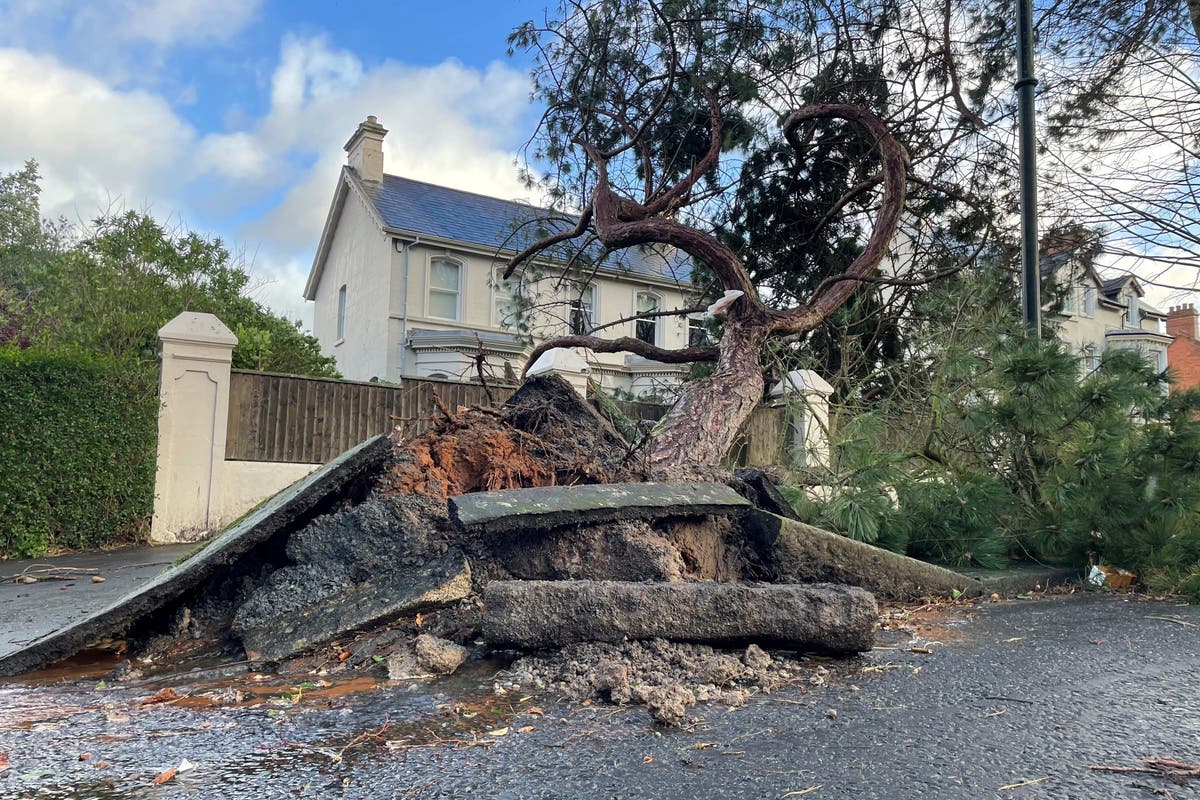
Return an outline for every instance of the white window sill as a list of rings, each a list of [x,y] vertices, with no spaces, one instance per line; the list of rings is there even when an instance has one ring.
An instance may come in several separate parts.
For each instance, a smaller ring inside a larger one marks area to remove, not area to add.
[[[337,347],[343,344],[345,340],[344,337],[336,340],[333,347]]]

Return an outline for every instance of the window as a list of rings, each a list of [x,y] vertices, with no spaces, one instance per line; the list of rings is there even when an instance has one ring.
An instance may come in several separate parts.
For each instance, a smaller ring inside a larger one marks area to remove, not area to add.
[[[428,310],[429,316],[454,320],[459,319],[459,306],[460,284],[462,266],[458,262],[445,258],[435,258],[430,261],[429,282]]]
[[[711,338],[703,317],[701,316],[689,316],[688,321],[688,347],[694,347],[707,346],[711,344]]]
[[[635,338],[652,345],[657,345],[658,317],[646,319],[640,319],[635,322]],[[646,293],[638,293],[636,297],[636,314],[654,313],[659,311],[659,300],[656,296]]]
[[[494,273],[493,281],[494,317],[496,325],[507,330],[516,330],[520,321],[522,306],[522,301],[525,291],[523,276],[515,275],[507,279],[503,278],[503,269],[497,269]]]
[[[570,300],[569,319],[569,325],[570,333],[576,335],[587,335],[595,324],[595,287],[590,284],[581,288],[576,287],[572,292],[572,296]]]
[[[338,292],[337,329],[336,339],[339,341],[343,340],[345,335],[346,305],[347,293],[347,289],[346,285],[342,285]]]
[[[1095,315],[1097,305],[1097,293],[1095,285],[1089,285],[1084,288],[1083,314],[1090,317]]]
[[[1074,314],[1076,310],[1075,297],[1076,286],[1072,285],[1068,285],[1064,290],[1062,298],[1062,311],[1067,314]]]
[[[1138,303],[1138,297],[1136,292],[1131,291],[1127,298],[1127,318],[1130,327],[1139,327],[1141,322],[1140,315],[1140,309]]]

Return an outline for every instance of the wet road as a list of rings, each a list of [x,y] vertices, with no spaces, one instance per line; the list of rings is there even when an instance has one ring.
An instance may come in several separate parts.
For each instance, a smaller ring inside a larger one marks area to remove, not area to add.
[[[654,730],[643,710],[564,706],[544,697],[494,696],[486,666],[427,687],[386,686],[346,694],[327,687],[291,688],[243,677],[235,682],[254,707],[230,708],[231,697],[205,699],[214,686],[172,682],[189,704],[137,704],[161,685],[130,688],[0,685],[0,753],[8,752],[9,769],[0,768],[0,798],[123,798],[130,797],[565,798],[736,797],[759,798],[1200,798],[1200,778],[1179,786],[1159,776],[1092,772],[1090,765],[1136,766],[1140,757],[1171,757],[1196,764],[1200,754],[1200,608],[1103,596],[1072,596],[982,605],[963,613],[964,622],[925,632],[932,654],[910,653],[906,644],[834,667],[828,685],[791,687],[759,695],[741,709],[700,708],[701,723],[691,730]],[[154,775],[186,758],[197,767],[162,785],[152,785]]]

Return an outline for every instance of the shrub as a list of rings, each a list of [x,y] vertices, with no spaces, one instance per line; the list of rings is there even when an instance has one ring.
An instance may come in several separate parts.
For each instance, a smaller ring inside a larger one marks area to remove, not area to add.
[[[47,354],[36,350],[0,350],[0,557],[35,556],[51,549],[97,547],[144,538],[152,512],[156,448],[157,404],[153,372],[144,365],[111,362],[84,355]]]

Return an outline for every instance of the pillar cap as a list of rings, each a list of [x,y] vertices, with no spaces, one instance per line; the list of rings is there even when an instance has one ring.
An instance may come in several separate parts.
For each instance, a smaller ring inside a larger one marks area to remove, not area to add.
[[[198,312],[182,312],[158,330],[159,340],[185,341],[220,345],[235,346],[238,342],[236,335],[215,315]]]
[[[833,387],[813,370],[794,370],[787,373],[784,379],[775,384],[770,391],[770,397],[778,397],[788,393],[814,393],[827,396],[833,392]]]

